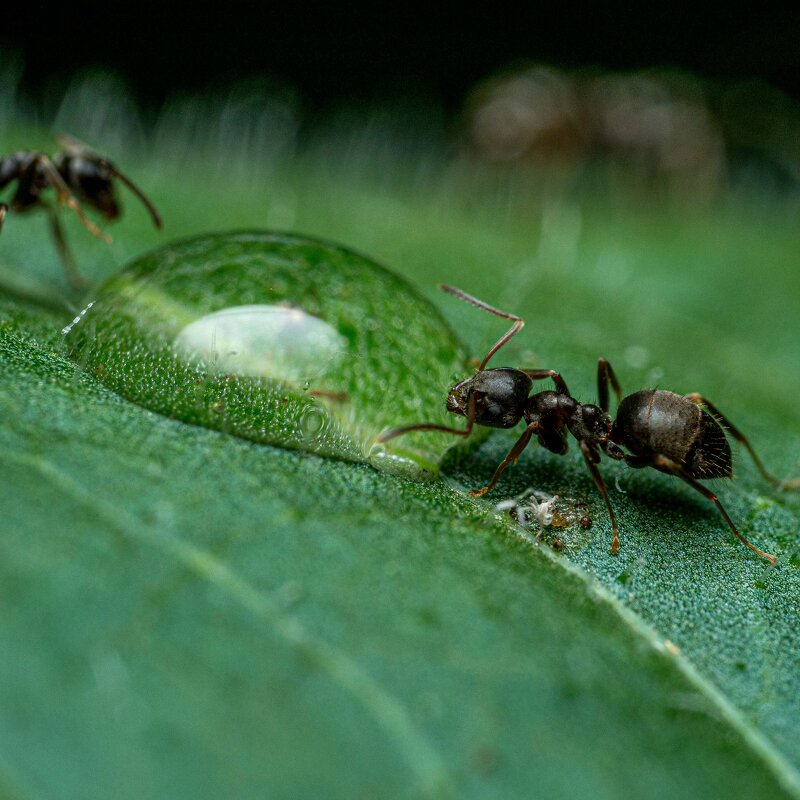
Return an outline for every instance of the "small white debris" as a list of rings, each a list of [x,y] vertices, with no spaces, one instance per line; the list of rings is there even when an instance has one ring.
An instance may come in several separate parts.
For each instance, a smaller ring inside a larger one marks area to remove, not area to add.
[[[552,525],[555,507],[558,496],[552,496],[532,489],[528,489],[516,497],[504,500],[495,505],[496,511],[513,511],[519,524],[527,528],[534,519],[543,527]]]
[[[557,495],[538,502],[534,496],[530,497],[528,506],[539,523],[543,526],[548,526],[552,524],[555,511],[555,504],[558,498]]]
[[[676,645],[669,639],[664,639],[663,644],[664,648],[673,656],[677,656],[681,654],[680,648]]]

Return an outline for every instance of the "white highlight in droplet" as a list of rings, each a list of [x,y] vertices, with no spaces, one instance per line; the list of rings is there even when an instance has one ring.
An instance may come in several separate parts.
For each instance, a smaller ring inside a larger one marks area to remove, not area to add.
[[[175,339],[175,346],[190,358],[197,359],[220,372],[255,377],[269,377],[293,381],[303,381],[317,376],[328,368],[346,352],[347,341],[328,323],[300,309],[274,305],[243,305],[226,308],[204,316],[183,328]]]

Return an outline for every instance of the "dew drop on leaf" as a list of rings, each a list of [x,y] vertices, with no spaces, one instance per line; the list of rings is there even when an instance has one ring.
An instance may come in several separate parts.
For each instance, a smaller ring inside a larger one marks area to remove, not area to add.
[[[453,375],[464,376],[469,370],[456,338],[437,310],[403,279],[365,257],[333,244],[301,237],[258,232],[204,235],[169,245],[137,259],[99,287],[86,310],[65,330],[69,353],[88,372],[127,399],[166,416],[258,442],[313,452],[319,455],[372,463],[380,468],[408,474],[435,471],[445,451],[455,443],[447,434],[414,434],[395,441],[389,449],[376,444],[376,437],[387,428],[418,422],[448,423],[444,402]]]

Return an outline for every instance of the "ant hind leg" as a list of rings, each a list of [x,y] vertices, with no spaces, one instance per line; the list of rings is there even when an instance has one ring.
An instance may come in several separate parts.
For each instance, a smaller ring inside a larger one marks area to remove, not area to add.
[[[760,556],[774,564],[777,560],[775,556],[761,550],[750,542],[740,533],[716,495],[688,474],[679,464],[664,456],[659,455],[654,459],[653,466],[660,470],[674,475],[680,478],[690,486],[716,505],[732,532],[742,543]]]
[[[746,448],[757,468],[766,481],[780,489],[800,489],[800,478],[789,481],[780,480],[769,473],[747,439],[713,403],[698,393],[687,394],[685,398],[698,405],[707,408],[711,415],[726,428],[732,437]]]
[[[615,516],[605,484],[596,465],[596,453],[593,453],[589,445],[580,440],[579,444],[589,470],[594,480],[597,487],[604,499],[611,522],[613,535],[610,553],[617,554],[619,547],[619,534]]]

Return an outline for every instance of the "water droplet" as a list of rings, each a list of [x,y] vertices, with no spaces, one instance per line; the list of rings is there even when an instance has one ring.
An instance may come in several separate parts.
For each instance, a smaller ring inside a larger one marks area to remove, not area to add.
[[[67,347],[79,366],[128,399],[167,416],[259,442],[312,451],[321,455],[369,462],[386,469],[417,475],[435,469],[454,437],[418,434],[402,438],[388,450],[374,442],[384,429],[417,422],[447,422],[443,403],[453,376],[470,372],[454,335],[436,309],[402,279],[364,257],[333,244],[292,236],[254,232],[206,235],[169,245],[138,259],[102,285],[90,305],[64,330]]]
[[[304,435],[307,440],[313,440],[320,437],[329,422],[328,416],[321,408],[312,406],[305,409],[300,421],[300,425]]]
[[[370,449],[370,459],[377,459],[382,458],[386,456],[388,452],[384,444],[375,442]]]

